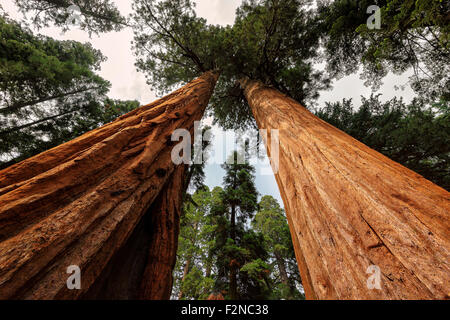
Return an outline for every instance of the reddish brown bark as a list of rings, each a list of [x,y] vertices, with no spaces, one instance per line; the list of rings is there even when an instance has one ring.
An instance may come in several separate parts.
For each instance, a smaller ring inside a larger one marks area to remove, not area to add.
[[[171,134],[177,127],[192,130],[194,121],[201,119],[216,82],[217,74],[209,72],[175,92],[146,106],[141,107],[96,130],[90,132],[76,139],[1,171],[0,178],[0,298],[53,299],[74,299],[83,295],[100,276],[113,255],[118,252],[128,239],[143,216],[160,193],[176,168],[171,159]],[[67,290],[67,268],[70,264],[81,267],[81,290]]]
[[[140,296],[141,299],[152,300],[166,300],[170,299],[172,290],[173,278],[172,273],[175,266],[179,232],[180,228],[180,220],[185,169],[184,166],[180,166],[175,172],[172,179],[167,186],[159,196],[152,211],[152,224],[151,222],[152,234],[151,243],[148,252],[147,264],[143,275]]]
[[[298,263],[307,298],[312,299],[439,299],[448,298],[450,283],[450,225],[449,220],[450,196],[448,192],[410,170],[391,160],[316,117],[295,101],[259,82],[243,79],[241,83],[259,128],[268,130],[267,152],[271,155],[270,137],[274,129],[279,129],[279,171],[276,178],[285,206]],[[381,290],[369,289],[367,285],[367,267],[377,265],[381,271]]]
[[[183,182],[184,167],[179,165],[160,193],[134,230],[132,234],[120,250],[116,252],[102,272],[86,293],[80,298],[86,300],[135,300],[139,299],[152,300],[166,300],[170,298],[172,286],[172,271],[174,266],[178,241],[181,199],[183,192],[178,185]]]
[[[216,294],[211,294],[208,298],[207,300],[225,300],[222,294],[220,293]]]

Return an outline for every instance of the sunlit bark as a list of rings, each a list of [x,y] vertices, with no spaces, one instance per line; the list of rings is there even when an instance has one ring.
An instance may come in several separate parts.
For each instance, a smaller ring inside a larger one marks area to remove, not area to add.
[[[111,259],[123,246],[177,169],[171,158],[172,145],[171,135],[175,129],[182,128],[192,131],[194,122],[201,119],[217,80],[217,74],[208,72],[173,93],[146,106],[141,107],[100,128],[87,133],[76,139],[0,171],[0,298],[53,299],[76,299],[88,292],[93,283],[100,277]],[[67,269],[71,264],[81,268],[81,290],[69,290],[66,285]],[[173,257],[160,257],[157,262],[170,265]],[[167,255],[174,255],[174,243],[167,243]],[[154,214],[164,214],[162,204],[157,204]],[[175,241],[172,233],[169,241]],[[156,226],[162,221],[157,219]],[[170,284],[164,279],[166,286]]]
[[[437,299],[448,298],[450,281],[450,225],[449,220],[450,194],[446,191],[412,171],[391,160],[316,117],[298,103],[274,89],[252,80],[242,78],[241,83],[259,128],[268,130],[269,139],[275,129],[279,129],[279,169],[276,178],[284,203],[299,267],[307,298],[312,299]],[[368,266],[379,266],[381,273],[381,290],[371,289],[367,286]],[[272,146],[267,142],[267,151],[270,156]]]

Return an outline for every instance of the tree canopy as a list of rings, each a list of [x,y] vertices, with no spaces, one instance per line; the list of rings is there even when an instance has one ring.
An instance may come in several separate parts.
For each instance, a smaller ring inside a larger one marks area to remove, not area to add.
[[[95,72],[99,70],[101,62],[105,61],[106,57],[98,50],[94,49],[90,44],[84,44],[74,41],[58,41],[48,37],[33,34],[29,29],[23,27],[16,22],[6,17],[0,17],[0,28],[1,40],[0,55],[2,71],[0,75],[0,114],[8,114],[19,111],[23,108],[52,100],[89,92],[93,94],[104,94],[110,88],[110,83],[98,76]]]
[[[149,85],[160,90],[167,90],[173,86],[186,81],[194,75],[208,69],[219,69],[222,75],[211,101],[211,112],[217,122],[225,128],[248,127],[254,126],[254,121],[237,82],[243,76],[259,79],[268,85],[273,86],[303,103],[308,104],[316,99],[320,90],[329,88],[329,81],[322,72],[314,68],[313,63],[318,57],[319,40],[316,33],[311,31],[310,25],[315,23],[308,8],[309,2],[295,0],[281,1],[277,0],[245,1],[238,10],[236,20],[233,26],[220,26],[208,25],[205,20],[196,16],[193,2],[189,0],[168,0],[159,2],[150,0],[134,0],[135,37],[134,50],[137,56],[137,67],[147,75]]]
[[[330,88],[331,79],[338,78],[355,72],[363,68],[362,77],[375,88],[379,87],[383,78],[390,72],[400,74],[412,69],[413,75],[408,82],[415,91],[430,102],[448,101],[449,75],[448,5],[440,0],[426,1],[374,1],[380,7],[381,29],[370,29],[367,24],[371,13],[366,11],[373,3],[369,1],[319,1],[316,8],[311,1],[245,0],[238,9],[235,22],[232,26],[220,26],[208,25],[205,20],[196,16],[192,0],[168,0],[164,1],[134,0],[135,38],[134,49],[138,59],[137,67],[147,75],[150,85],[160,90],[166,90],[204,70],[218,68],[222,75],[211,104],[211,111],[217,122],[226,128],[254,126],[252,117],[236,81],[244,76],[259,80],[278,89],[308,107],[313,107],[319,91]],[[326,66],[325,71],[319,66],[320,61]]]
[[[401,74],[409,70],[413,71],[409,84],[416,93],[432,102],[442,100],[448,101],[450,84],[449,70],[450,48],[449,41],[450,27],[449,2],[433,0],[401,1],[397,0],[381,1],[358,1],[338,0],[333,2],[319,1],[317,19],[325,51],[324,55],[327,62],[327,68],[331,75],[339,77],[358,71],[363,66],[362,77],[375,88],[379,87],[383,78],[390,72]],[[367,24],[368,17],[367,8],[372,5],[377,5],[380,9],[380,28],[370,29]]]
[[[51,25],[61,27],[63,31],[69,30],[72,24],[77,23],[77,27],[88,32],[90,34],[94,33],[96,34],[113,31],[120,31],[126,24],[126,18],[122,16],[114,3],[109,0],[14,0],[19,9],[25,16],[31,13],[31,21],[34,26],[38,28],[47,27]],[[75,19],[79,19],[79,21],[72,21]]]
[[[4,167],[29,157],[72,139],[88,131],[113,120],[120,115],[137,107],[139,103],[135,101],[121,101],[108,99],[106,95],[111,84],[97,74],[101,63],[106,59],[100,51],[95,49],[89,44],[84,44],[74,41],[58,41],[48,37],[33,34],[29,29],[23,27],[18,23],[2,15],[0,19],[0,92],[0,166]]]

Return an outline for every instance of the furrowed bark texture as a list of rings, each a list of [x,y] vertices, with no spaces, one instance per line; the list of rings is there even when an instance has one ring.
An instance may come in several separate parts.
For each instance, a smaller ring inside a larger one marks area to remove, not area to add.
[[[450,297],[450,270],[449,266],[450,234],[449,222],[450,194],[446,191],[412,171],[391,160],[316,117],[297,102],[279,92],[258,82],[242,78],[241,85],[260,129],[267,129],[268,135],[266,143],[268,154],[272,153],[271,136],[274,129],[279,129],[279,172],[275,175],[283,199],[301,275],[307,298],[312,299],[442,299]],[[367,288],[367,281],[371,274],[366,271],[372,265],[379,266],[381,273],[381,290]]]
[[[159,200],[155,202],[154,212],[161,214],[153,214],[151,223],[152,227],[152,240],[149,247],[146,267],[144,271],[139,299],[147,300],[169,300],[171,295],[173,282],[173,277],[172,273],[176,262],[176,255],[178,247],[178,239],[180,228],[180,219],[182,202],[185,166],[180,166],[175,172],[172,179],[164,190],[159,196]]]
[[[176,260],[176,254],[178,242],[180,215],[183,191],[179,186],[184,183],[185,166],[178,166],[156,199],[144,215],[125,245],[116,253],[88,291],[80,299],[87,300],[166,300],[170,299],[173,279],[172,273]]]
[[[175,129],[182,128],[192,130],[194,121],[201,119],[217,80],[217,74],[208,72],[173,93],[146,106],[141,107],[119,118],[115,121],[67,143],[0,171],[0,299],[14,298],[19,299],[75,299],[85,294],[101,274],[108,262],[126,242],[176,169],[171,159],[172,144],[171,135]],[[81,268],[81,290],[69,290],[65,282],[69,276],[66,272],[71,264]]]

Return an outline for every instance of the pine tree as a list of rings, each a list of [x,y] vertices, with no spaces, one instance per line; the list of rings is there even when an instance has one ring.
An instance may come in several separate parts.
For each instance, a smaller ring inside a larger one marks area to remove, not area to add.
[[[356,72],[362,67],[363,71],[360,76],[375,88],[379,88],[383,78],[390,72],[397,73],[403,73],[407,70],[413,73],[409,80],[409,84],[419,97],[426,98],[430,103],[450,100],[450,71],[448,61],[450,57],[449,42],[450,26],[448,13],[450,8],[448,2],[437,0],[419,0],[415,1],[385,0],[375,2],[366,0],[358,1],[337,0],[332,2],[319,2],[316,23],[324,45],[324,56],[329,70],[333,77],[339,77]],[[371,25],[367,9],[374,5],[379,8],[379,27]]]
[[[289,227],[283,210],[272,196],[264,196],[259,203],[259,209],[252,222],[255,229],[264,235],[265,242],[276,267],[279,278],[275,283],[273,290],[279,292],[278,299],[296,299],[304,297],[299,292],[297,288],[300,278],[297,267]],[[293,264],[294,268],[291,267]]]
[[[0,17],[0,95],[0,168],[4,168],[75,138],[86,132],[97,128],[138,107],[139,101],[121,101],[108,99],[106,95],[111,83],[98,76],[97,72],[105,58],[100,51],[94,49],[88,44],[84,44],[74,41],[58,41],[51,38],[35,35],[31,31],[10,19],[4,17]]]
[[[227,162],[221,166],[225,170],[224,185],[224,202],[228,207],[230,211],[229,213],[230,229],[229,237],[231,245],[237,245],[236,233],[238,228],[242,228],[248,220],[252,218],[257,208],[257,198],[258,194],[254,182],[254,167],[247,163],[238,164],[238,152],[234,152],[229,158]],[[237,286],[237,268],[239,264],[235,258],[230,261],[230,298],[235,301],[238,297]]]
[[[37,28],[47,27],[53,25],[60,27],[65,31],[69,30],[71,25],[76,23],[78,28],[88,32],[91,36],[92,32],[96,34],[113,31],[118,31],[127,25],[126,18],[121,15],[114,3],[109,0],[17,0],[13,0],[25,17],[31,13],[31,22]],[[79,19],[79,21],[72,21],[75,19]]]

